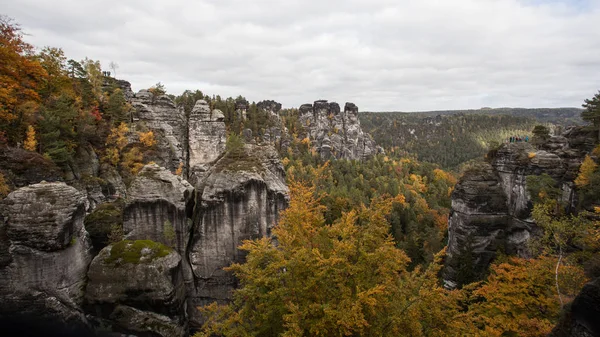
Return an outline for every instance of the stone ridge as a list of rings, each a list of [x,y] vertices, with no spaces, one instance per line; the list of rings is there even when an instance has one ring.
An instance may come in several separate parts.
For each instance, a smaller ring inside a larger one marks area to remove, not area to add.
[[[470,281],[461,279],[458,271],[466,254],[471,256],[475,275],[482,275],[499,251],[523,257],[530,257],[531,253],[527,246],[530,238],[539,234],[539,229],[531,218],[532,202],[527,190],[526,179],[527,175],[536,175],[547,174],[557,181],[562,191],[563,202],[574,209],[576,201],[573,181],[577,175],[584,156],[592,150],[595,142],[594,135],[586,132],[581,128],[570,128],[563,135],[551,137],[547,142],[537,147],[530,143],[514,143],[504,144],[497,152],[490,164],[483,163],[465,172],[456,186],[452,196],[452,206],[449,222],[449,239],[446,263],[443,276],[446,287],[453,288],[463,282]]]
[[[306,132],[303,136],[309,138],[313,147],[320,155],[324,159],[339,159],[362,160],[366,159],[378,153],[382,153],[383,149],[377,146],[371,136],[363,131],[360,126],[360,122],[358,118],[358,107],[354,104],[349,102],[345,104],[343,112],[340,108],[339,104],[325,100],[318,100],[311,104],[304,104],[299,109],[300,114],[299,119]]]

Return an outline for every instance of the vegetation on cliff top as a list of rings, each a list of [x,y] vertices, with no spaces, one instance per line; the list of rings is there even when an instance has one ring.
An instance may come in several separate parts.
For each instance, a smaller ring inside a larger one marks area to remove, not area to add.
[[[105,260],[106,263],[122,264],[133,264],[148,263],[158,258],[164,257],[170,254],[174,250],[160,243],[149,240],[138,240],[134,241],[128,240],[123,240],[112,245],[109,256]]]

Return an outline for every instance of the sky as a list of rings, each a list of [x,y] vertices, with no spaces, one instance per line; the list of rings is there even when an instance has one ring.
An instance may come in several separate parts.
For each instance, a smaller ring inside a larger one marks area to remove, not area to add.
[[[363,111],[414,111],[460,109],[477,109],[483,107],[580,107],[584,99],[592,97],[600,88],[600,0],[245,0],[0,0],[0,13],[13,18],[27,35],[25,40],[37,47],[49,46],[62,48],[68,58],[80,60],[86,57],[101,61],[104,70],[108,70],[110,61],[118,63],[116,77],[130,81],[135,92],[161,81],[172,95],[190,89],[225,97],[242,95],[252,102],[272,98],[287,107],[295,107],[321,99],[339,102],[354,102]]]

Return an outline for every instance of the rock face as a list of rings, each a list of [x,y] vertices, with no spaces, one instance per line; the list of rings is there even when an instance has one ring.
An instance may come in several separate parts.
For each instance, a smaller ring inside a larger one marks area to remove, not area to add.
[[[171,170],[175,171],[181,163],[185,163],[186,159],[186,146],[185,142],[187,131],[187,124],[185,116],[182,110],[177,108],[172,100],[166,95],[155,97],[147,90],[140,90],[130,101],[135,111],[133,115],[133,122],[134,131],[145,131],[148,129],[154,132],[157,143],[156,157],[154,159],[158,164]]]
[[[86,309],[100,321],[112,325],[112,330],[127,333],[145,333],[152,336],[186,336],[187,332],[184,282],[181,267],[181,257],[176,251],[159,243],[146,240],[124,241],[106,247],[93,259],[88,272],[88,284],[86,290]]]
[[[0,313],[0,317],[9,324],[13,320],[18,321],[26,315],[30,325],[34,323],[53,329],[59,329],[67,334],[76,333],[87,333],[89,327],[87,321],[80,308],[83,298],[87,267],[91,260],[91,246],[88,235],[83,226],[85,211],[85,196],[72,187],[62,183],[39,183],[13,191],[1,204],[2,215],[0,225]]]
[[[189,118],[189,157],[188,164],[192,181],[201,180],[204,174],[213,162],[214,162],[222,155],[225,150],[226,138],[225,126],[223,113],[219,110],[210,111],[208,104],[203,99],[196,102]]]
[[[358,117],[358,107],[352,103],[346,103],[343,112],[338,104],[333,102],[329,103],[325,100],[315,101],[313,105],[309,104],[305,104],[300,107],[300,120],[307,132],[305,136],[311,140],[313,146],[324,159],[333,158],[359,160],[367,158],[376,154],[382,151],[375,143],[370,135],[362,131]]]
[[[32,152],[17,148],[4,147],[0,147],[0,172],[4,175],[7,182],[11,187],[23,187],[32,184],[38,183],[42,181],[63,181],[61,170],[52,162],[36,152]]]
[[[576,204],[573,183],[585,154],[593,148],[594,141],[589,141],[590,134],[583,132],[578,128],[568,130],[561,136],[553,137],[537,148],[530,143],[512,143],[503,145],[498,151],[490,164],[483,164],[466,172],[457,184],[452,196],[452,209],[449,221],[449,232],[448,253],[444,275],[445,285],[450,288],[469,280],[460,275],[459,269],[465,266],[465,254],[469,254],[475,275],[469,275],[476,278],[478,273],[483,273],[499,251],[528,258],[530,254],[527,244],[531,236],[539,234],[539,229],[530,217],[532,204],[527,191],[526,180],[527,175],[540,175],[546,173],[557,181],[563,192],[562,200],[572,207]]]
[[[123,228],[126,239],[136,240],[140,239],[156,241],[172,247],[184,258],[183,266],[187,274],[192,273],[188,270],[187,255],[187,247],[191,232],[191,221],[194,204],[194,189],[189,183],[178,176],[174,175],[167,170],[155,164],[149,164],[142,169],[132,183],[128,191],[128,196],[123,216]]]
[[[600,316],[600,277],[585,286],[572,303],[570,308],[550,335],[552,337],[587,337],[600,336],[600,322],[598,319]]]
[[[288,190],[285,184],[284,170],[275,150],[270,146],[246,145],[243,153],[234,158],[229,154],[222,158],[208,171],[206,179],[197,186],[197,209],[189,251],[189,258],[194,275],[195,284],[189,287],[191,308],[217,301],[227,301],[236,282],[231,274],[221,269],[235,262],[243,262],[244,254],[237,249],[243,240],[270,235],[271,228],[278,220],[279,212],[288,206]],[[190,311],[191,324],[198,326],[202,321],[198,311]]]

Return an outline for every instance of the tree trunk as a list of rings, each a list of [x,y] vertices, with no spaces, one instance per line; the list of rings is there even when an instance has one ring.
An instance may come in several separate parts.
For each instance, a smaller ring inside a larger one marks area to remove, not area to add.
[[[560,302],[561,306],[561,310],[562,309],[564,305],[558,281],[558,272],[561,261],[563,256],[561,247],[559,247],[559,258],[556,265],[555,274],[555,279],[556,287]]]

